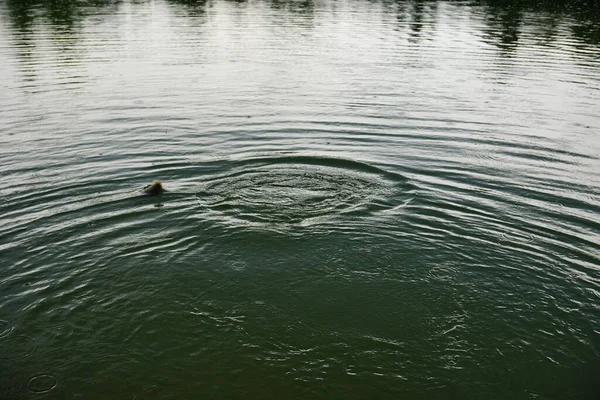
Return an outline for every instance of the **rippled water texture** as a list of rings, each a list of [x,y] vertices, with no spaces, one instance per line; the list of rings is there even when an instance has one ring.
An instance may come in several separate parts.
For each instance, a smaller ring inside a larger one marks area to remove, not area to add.
[[[600,388],[600,12],[595,1],[345,1],[4,0],[0,8],[0,398],[225,399],[599,399]],[[141,188],[159,178],[167,191],[157,196],[145,196]]]

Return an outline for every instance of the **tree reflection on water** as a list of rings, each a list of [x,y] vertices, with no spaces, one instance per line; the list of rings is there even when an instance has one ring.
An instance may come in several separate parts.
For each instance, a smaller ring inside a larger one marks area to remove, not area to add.
[[[398,26],[409,27],[411,40],[417,42],[435,30],[436,14],[441,4],[468,8],[474,18],[481,18],[486,26],[483,40],[498,47],[504,55],[509,55],[517,48],[524,28],[535,31],[544,42],[551,43],[557,35],[558,29],[567,25],[574,38],[585,44],[600,45],[600,3],[590,0],[573,1],[569,0],[478,0],[466,2],[448,2],[437,0],[409,0],[403,1],[375,0],[373,1],[352,3],[353,7],[365,7],[376,6],[396,15]],[[3,19],[8,19],[16,35],[28,35],[35,21],[42,20],[56,31],[72,36],[82,28],[82,21],[91,14],[119,12],[124,4],[148,3],[148,0],[6,0]],[[313,19],[315,7],[338,10],[341,4],[324,2],[315,4],[314,0],[263,0],[265,4],[282,16],[287,13],[301,13]],[[246,0],[163,0],[173,6],[181,9],[191,16],[202,16],[217,3],[222,2],[237,4],[247,3]]]

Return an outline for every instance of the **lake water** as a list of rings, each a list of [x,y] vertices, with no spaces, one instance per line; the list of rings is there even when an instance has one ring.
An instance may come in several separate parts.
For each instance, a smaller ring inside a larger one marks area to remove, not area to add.
[[[4,0],[0,8],[0,398],[172,399],[599,399],[600,392],[600,8],[592,1],[332,1]],[[146,197],[140,189],[159,178],[168,192]]]

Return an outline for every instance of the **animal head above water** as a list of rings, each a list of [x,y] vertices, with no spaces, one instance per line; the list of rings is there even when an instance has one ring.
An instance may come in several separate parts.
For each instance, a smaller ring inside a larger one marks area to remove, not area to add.
[[[155,180],[152,184],[145,186],[143,190],[145,194],[150,195],[157,195],[161,194],[165,191],[163,187],[161,182],[159,180]]]

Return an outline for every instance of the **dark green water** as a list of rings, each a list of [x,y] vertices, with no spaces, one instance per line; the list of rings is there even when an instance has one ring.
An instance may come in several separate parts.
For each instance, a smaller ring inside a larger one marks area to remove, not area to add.
[[[438,1],[172,1],[164,0],[82,1],[2,0],[0,10],[0,398],[169,399],[599,399],[600,386],[600,16],[596,2]],[[158,178],[169,192],[157,197],[142,196],[140,189]]]

